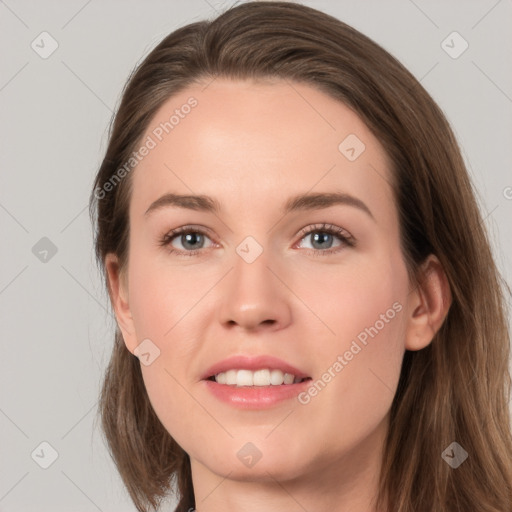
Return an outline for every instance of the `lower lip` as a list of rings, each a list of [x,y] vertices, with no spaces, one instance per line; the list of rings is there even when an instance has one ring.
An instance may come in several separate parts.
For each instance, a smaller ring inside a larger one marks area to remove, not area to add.
[[[216,397],[220,400],[233,406],[245,409],[260,409],[270,407],[283,401],[295,398],[310,385],[311,380],[303,381],[299,383],[285,385],[253,386],[235,386],[222,384],[209,380],[204,380],[207,389]]]

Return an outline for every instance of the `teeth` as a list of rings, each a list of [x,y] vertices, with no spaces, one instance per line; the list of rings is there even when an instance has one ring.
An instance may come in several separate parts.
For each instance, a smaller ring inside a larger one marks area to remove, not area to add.
[[[243,369],[238,370],[234,369],[215,375],[215,381],[220,384],[234,385],[239,387],[244,386],[258,386],[281,385],[283,384],[288,385],[302,381],[302,379],[294,376],[293,374],[285,373],[277,369],[262,369],[254,371]]]
[[[235,385],[237,381],[237,370],[228,370],[230,371],[225,372],[226,384],[229,385]]]
[[[236,380],[236,385],[239,386],[252,386],[253,384],[253,372],[252,372],[248,370],[238,370]]]
[[[270,373],[270,384],[273,385],[280,385],[284,383],[284,373],[279,370],[271,370]]]
[[[286,373],[284,375],[284,384],[291,384],[293,383],[295,378],[294,375]]]
[[[266,369],[262,369],[262,370],[255,371],[253,374],[253,385],[260,386],[265,386],[270,385],[271,381],[270,380],[270,370]]]

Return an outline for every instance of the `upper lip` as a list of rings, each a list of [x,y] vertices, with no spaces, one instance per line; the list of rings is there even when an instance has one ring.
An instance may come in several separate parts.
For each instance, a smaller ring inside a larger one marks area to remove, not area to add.
[[[277,369],[300,378],[308,378],[307,374],[290,364],[278,358],[269,355],[249,356],[240,355],[233,356],[218,362],[209,367],[201,376],[201,380],[205,380],[220,373],[233,369],[245,369],[253,371],[261,369]]]

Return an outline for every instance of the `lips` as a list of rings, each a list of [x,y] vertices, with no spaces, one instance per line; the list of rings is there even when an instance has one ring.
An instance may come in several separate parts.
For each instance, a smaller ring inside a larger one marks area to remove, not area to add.
[[[300,392],[304,391],[310,384],[311,379],[306,372],[278,358],[264,355],[256,356],[246,356],[238,355],[221,361],[208,368],[202,375],[201,384],[208,393],[219,401],[239,409],[256,410],[271,409],[296,398]]]
[[[246,370],[253,372],[257,372],[263,370],[269,370],[272,374],[272,370],[279,370],[284,374],[292,375],[294,379],[290,382],[285,378],[285,382],[291,383],[295,381],[301,381],[309,378],[309,375],[302,370],[278,358],[266,355],[254,356],[244,356],[240,355],[231,357],[214,364],[205,371],[201,376],[201,380],[214,380],[217,375],[229,372],[232,376],[233,371]],[[248,383],[246,385],[253,385]]]

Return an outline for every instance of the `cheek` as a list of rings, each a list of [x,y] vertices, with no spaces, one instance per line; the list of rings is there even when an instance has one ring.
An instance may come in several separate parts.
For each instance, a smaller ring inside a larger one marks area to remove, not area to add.
[[[202,279],[195,279],[194,271],[175,267],[170,268],[163,265],[153,256],[142,253],[138,258],[135,254],[130,263],[130,307],[138,337],[152,339],[162,348],[175,334],[182,324],[186,324],[188,315],[196,306],[205,292],[204,288],[209,284]]]
[[[337,364],[338,372],[332,370],[338,377],[332,379],[332,388],[339,387],[340,392],[353,397],[367,393],[370,400],[375,394],[373,388],[383,388],[384,393],[390,393],[394,388],[398,376],[403,355],[403,339],[405,332],[404,316],[408,277],[402,260],[398,255],[384,256],[359,267],[347,265],[346,269],[341,267],[334,272],[331,268],[320,269],[316,272],[313,284],[306,286],[304,281],[296,282],[295,289],[304,301],[317,315],[310,320],[310,338],[315,339],[313,357],[321,374],[328,371],[342,355],[342,370]],[[355,382],[360,383],[357,391],[353,386]]]
[[[190,366],[204,336],[204,308],[209,298],[203,297],[219,278],[209,275],[198,278],[198,272],[191,266],[183,268],[174,267],[170,268],[155,262],[155,257],[145,256],[141,252],[130,259],[129,293],[131,314],[133,318],[138,343],[145,339],[151,340],[158,355],[148,366],[141,363],[141,369],[146,389],[151,403],[157,415],[170,433],[178,439],[186,438],[190,424],[198,424],[205,421],[204,410],[198,408],[189,391]],[[184,421],[176,421],[176,416],[181,417],[183,411],[193,411],[196,416],[186,427]]]
[[[368,433],[380,423],[389,410],[396,391],[404,352],[405,323],[404,318],[408,278],[401,258],[395,256],[389,259],[383,258],[372,266],[367,266],[359,272],[354,271],[324,280],[320,274],[316,278],[323,282],[327,298],[322,306],[319,298],[316,306],[322,314],[322,320],[334,333],[329,332],[325,327],[321,337],[322,343],[315,344],[314,356],[319,373],[316,381],[302,398],[302,403],[313,429],[323,430],[323,425],[335,425],[348,436],[339,442],[344,443],[350,438],[355,439]]]
[[[319,349],[322,357],[336,355],[339,351],[349,349],[352,340],[357,339],[363,347],[370,348],[370,339],[387,341],[372,344],[370,352],[377,352],[389,349],[389,344],[398,339],[403,317],[398,310],[403,310],[403,303],[407,293],[407,274],[400,258],[384,256],[379,261],[375,259],[369,260],[358,266],[354,265],[341,266],[336,269],[331,266],[315,268],[314,278],[306,278],[305,274],[299,274],[292,283],[291,287],[303,301],[309,311],[305,310],[304,318],[308,320],[308,331],[316,333],[315,338],[320,341],[314,343],[315,353]]]

